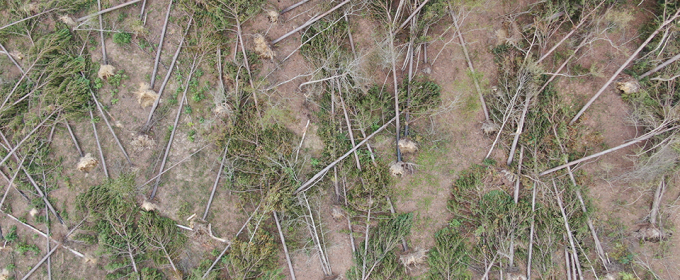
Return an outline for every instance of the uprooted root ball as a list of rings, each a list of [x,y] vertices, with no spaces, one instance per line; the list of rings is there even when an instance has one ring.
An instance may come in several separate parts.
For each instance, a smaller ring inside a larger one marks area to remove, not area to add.
[[[115,67],[111,65],[101,65],[99,70],[98,73],[98,77],[101,79],[107,79],[115,74]]]
[[[151,89],[149,84],[145,83],[140,83],[140,87],[138,91],[134,93],[137,98],[138,103],[144,108],[153,105],[157,98],[158,98],[158,94],[157,94]]]
[[[88,153],[83,157],[81,157],[77,165],[77,169],[81,171],[81,172],[85,172],[88,173],[98,165],[98,160],[93,157],[92,157],[90,153]]]
[[[418,248],[412,253],[400,256],[400,262],[406,267],[424,264],[426,260],[428,250]]]
[[[277,23],[280,15],[277,11],[273,10],[269,10],[265,12],[267,17],[271,23]]]
[[[401,152],[401,153],[406,154],[414,153],[418,151],[418,148],[417,143],[409,139],[400,139],[398,143],[399,148]]]
[[[255,45],[255,52],[261,57],[267,59],[273,59],[275,55],[275,54],[269,45],[264,36],[260,34],[256,34],[254,39]]]
[[[134,150],[138,152],[147,149],[152,149],[155,145],[155,140],[149,136],[147,135],[138,135],[138,136],[134,138],[131,142],[132,147],[133,146]]]
[[[59,20],[70,27],[74,27],[78,25],[77,24],[74,19],[67,15],[63,15],[59,17]]]

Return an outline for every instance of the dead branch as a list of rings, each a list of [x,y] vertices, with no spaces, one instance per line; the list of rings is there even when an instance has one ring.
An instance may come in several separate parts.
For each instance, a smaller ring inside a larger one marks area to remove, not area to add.
[[[132,0],[132,1],[125,3],[106,9],[100,11],[96,13],[91,14],[77,19],[78,22],[82,22],[93,17],[112,11],[119,9],[138,2],[143,1],[141,0]]]
[[[221,259],[229,248],[230,248],[232,243],[228,241],[228,243],[224,250],[219,254],[215,260],[202,277],[202,279],[205,279],[210,272],[214,267]],[[246,227],[257,212],[259,209],[261,205],[258,205],[257,207],[245,222],[243,225],[236,234],[234,238],[237,238],[240,234]]]
[[[5,137],[5,141],[7,145],[8,153],[0,162],[0,166],[2,166],[9,158],[10,157],[14,155],[14,154],[21,145],[28,139],[41,127],[58,111],[56,110],[55,110],[51,113],[40,123],[30,132],[21,140],[20,140],[18,144],[12,148],[8,141],[7,142]],[[2,133],[3,137],[4,139],[4,133],[3,135]]]
[[[245,67],[249,76],[248,80],[251,87],[253,91],[253,98],[256,111],[259,118],[261,118],[261,114],[259,109],[257,96],[255,87],[253,83],[253,77],[251,72],[247,54],[245,46],[243,42],[242,34],[241,25],[238,15],[235,15],[237,31],[237,35],[243,56]]]
[[[396,116],[379,128],[374,132],[363,140],[360,143],[330,164],[322,170],[316,174],[310,179],[299,187],[298,187],[294,193],[295,194],[306,191],[308,189],[334,166],[341,161],[358,149],[360,147],[368,142],[372,137],[376,135],[383,130],[397,118]]]
[[[75,146],[80,156],[83,157],[84,155],[84,154],[81,149],[76,138],[68,121],[65,121],[65,124]]]
[[[14,25],[30,19],[36,17],[37,17],[55,10],[54,8],[42,12],[35,15],[31,16],[25,18],[8,24],[4,26],[0,27],[0,31],[1,30]]]
[[[0,209],[1,211],[2,207],[10,189],[14,186],[15,189],[16,187],[13,183],[17,176],[21,170],[21,168],[16,168],[16,170],[13,175],[11,179],[5,178],[7,180],[8,184],[5,193],[0,201]],[[24,155],[24,157],[18,163],[17,167],[22,166],[24,161],[26,157],[26,155]],[[5,177],[4,173],[0,173]]]
[[[514,196],[514,201],[516,205],[518,203],[519,195],[520,183],[522,174],[521,173],[522,169],[522,165],[524,150],[524,146],[521,146],[520,151],[520,156],[518,164],[517,179],[515,183]]]
[[[678,54],[673,57],[669,59],[665,62],[643,74],[639,77],[639,79],[643,79],[648,76],[664,68],[670,64],[680,59],[680,54]]]
[[[534,184],[532,190],[532,217],[530,229],[529,248],[528,248],[527,271],[527,279],[532,279],[531,276],[532,257],[533,243],[534,238],[535,220],[535,210],[537,186],[537,185],[534,181]]]
[[[339,92],[338,96],[340,97],[341,104],[344,114],[346,122],[348,132],[352,146],[352,147],[356,147],[355,142],[352,130],[351,124],[342,95],[342,90],[341,85],[339,80],[336,80],[338,87]],[[362,170],[358,154],[355,149],[354,154],[354,155],[356,162],[357,167],[360,172]]]
[[[348,19],[347,14],[347,12],[345,11],[343,16],[345,20],[347,23],[348,28],[347,28],[350,44],[354,58],[355,59],[357,59],[357,56],[354,44],[354,42],[351,30],[351,26]]]
[[[409,23],[414,16],[418,14],[418,12],[431,0],[425,0],[420,6],[416,8],[406,20],[394,31],[395,35],[397,33]]]
[[[555,190],[555,196],[557,200],[564,222],[565,227],[571,248],[573,254],[576,256],[574,260],[577,267],[580,267],[580,263],[577,256],[577,253],[573,236],[572,232],[569,225],[568,218],[565,211],[560,195],[560,194],[557,189],[554,179],[552,181],[554,192]],[[580,279],[582,280],[583,278],[581,274],[579,274]]]
[[[282,243],[283,248],[287,263],[290,272],[291,278],[292,280],[296,280],[296,279],[290,256],[286,245],[284,236],[281,227],[276,211],[272,211],[277,227]]]
[[[307,223],[313,242],[319,251],[318,256],[319,256],[320,264],[322,268],[324,275],[328,276],[332,275],[332,271],[327,255],[324,251],[320,240],[318,231],[317,231],[313,215],[314,215],[312,211],[307,198],[304,192],[301,197],[299,196],[300,200],[304,202],[307,209],[309,213],[310,222]]]
[[[473,81],[475,85],[476,90],[479,96],[483,111],[485,116],[485,119],[488,123],[490,120],[488,110],[478,81],[475,75],[476,73],[471,60],[461,31],[455,15],[452,9],[450,13],[453,22],[456,28],[456,32],[458,35],[469,68],[472,74]]]
[[[10,214],[0,211],[13,220],[29,229],[46,238],[50,238],[51,241],[67,249],[75,255],[82,258],[86,256],[83,254],[67,246],[62,243],[55,240],[51,237],[34,227],[28,224],[23,222],[19,219]]]
[[[680,9],[678,9],[674,15],[668,19],[661,23],[661,24],[638,48],[619,68],[610,78],[586,104],[569,123],[569,126],[576,122],[579,118],[592,104],[607,88],[617,77],[635,58],[657,34],[669,24],[671,23],[680,16]]]
[[[554,51],[572,35],[583,25],[590,16],[591,15],[604,3],[607,1],[602,1],[586,15],[582,17],[577,26],[573,27],[571,31],[566,35],[556,44],[547,52],[536,61],[536,64],[538,64],[543,60],[546,58]]]
[[[279,14],[281,15],[294,9],[301,5],[302,5],[310,1],[311,0],[303,0],[301,1],[296,3],[282,10]]]
[[[346,0],[332,8],[326,12],[312,19],[311,19],[304,24],[274,40],[270,43],[273,45],[277,43],[295,33],[307,27],[312,24],[331,13],[341,7],[350,2],[352,0]]]
[[[657,218],[659,214],[659,210],[661,202],[661,199],[664,193],[665,189],[665,179],[666,178],[662,177],[659,183],[659,186],[657,187],[655,192],[651,210],[650,217],[650,223],[655,226],[657,226]]]
[[[162,172],[151,178],[143,184],[138,187],[138,189],[140,189],[155,180],[160,176],[164,174],[172,169],[190,158],[207,147],[209,146],[207,145],[206,145],[201,148],[197,150],[193,153],[190,155],[182,159],[168,168],[166,169]]]
[[[392,215],[395,215],[396,213],[395,209],[391,200],[389,197],[386,197],[386,201],[387,200],[390,207],[390,211]],[[402,243],[402,251],[406,252],[407,250],[408,252],[408,246],[404,237],[402,235],[401,239]]]
[[[95,137],[96,142],[102,165],[102,168],[107,178],[110,178],[107,167],[105,159],[103,154],[103,150],[100,143],[96,126],[91,108],[88,108],[91,119],[90,121],[92,125]]]
[[[104,65],[108,64],[107,61],[106,49],[105,44],[105,39],[103,31],[103,19],[102,14],[98,15],[100,30],[99,29],[101,42],[102,52],[102,57],[103,63]],[[101,0],[97,0],[98,8],[99,11],[101,11]]]
[[[680,128],[680,126],[675,126],[667,129],[663,129],[664,123],[662,125],[644,135],[634,139],[626,143],[620,145],[616,147],[608,149],[604,151],[576,160],[567,163],[547,170],[540,173],[539,176],[543,176],[554,172],[577,164],[586,161],[593,159],[606,154],[638,143],[649,139],[657,135]]]
[[[140,19],[144,18],[144,14],[146,5],[146,1],[148,0],[143,0],[142,5],[140,11]]]
[[[158,47],[157,46],[157,51],[153,69],[150,82],[150,87],[153,89],[156,77],[157,69],[158,71],[158,66],[160,59],[165,36],[169,19],[170,13],[172,9],[173,1],[169,1],[164,23],[161,33],[161,34]],[[172,69],[170,69],[169,71],[170,73]]]
[[[174,137],[179,121],[186,98],[186,95],[189,88],[189,84],[194,73],[197,68],[197,57],[194,57],[190,72],[187,78],[186,83],[182,97],[181,97],[179,106],[171,134],[167,144],[161,165],[159,171],[159,176],[157,177],[151,194],[149,200],[151,200],[155,197],[161,178],[160,173],[163,172],[173,141]]]
[[[305,138],[309,124],[310,124],[310,120],[308,119],[307,123],[303,132],[303,134],[301,138],[300,143],[296,151],[295,163],[296,161],[297,163],[299,153]]]
[[[155,100],[148,117],[145,126],[148,130],[150,127],[151,121],[154,113],[160,101],[163,92],[169,80],[183,45],[185,39],[188,33],[190,27],[192,23],[193,15],[189,20],[184,35],[180,41],[179,46],[178,46],[174,55],[169,69],[158,91],[158,98]]]
[[[219,170],[212,189],[210,197],[208,202],[202,219],[206,221],[206,218],[215,194],[217,186],[221,178],[221,174],[222,174],[227,153],[229,144],[227,144],[224,151],[222,155],[222,157]]]
[[[0,42],[0,47],[2,50],[7,56],[10,61],[19,69],[22,74],[24,74],[26,73],[22,68],[16,61],[9,52],[5,49],[4,44],[3,46]]]

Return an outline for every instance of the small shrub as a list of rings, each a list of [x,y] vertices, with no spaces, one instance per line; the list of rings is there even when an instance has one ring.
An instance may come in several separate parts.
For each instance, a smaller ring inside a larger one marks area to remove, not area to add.
[[[113,42],[117,44],[122,46],[125,45],[129,45],[131,42],[132,36],[130,33],[124,32],[118,32],[120,33],[115,33],[113,36]]]

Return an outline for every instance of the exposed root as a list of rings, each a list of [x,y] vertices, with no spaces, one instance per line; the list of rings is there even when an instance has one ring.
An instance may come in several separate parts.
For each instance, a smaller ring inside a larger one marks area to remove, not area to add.
[[[74,19],[67,15],[63,15],[59,17],[59,20],[65,24],[72,28],[76,26],[77,26],[77,24]]]
[[[491,122],[484,122],[481,128],[485,135],[491,135],[499,131],[500,127],[496,124]]]
[[[414,166],[412,163],[404,162],[394,162],[390,164],[390,172],[393,176],[397,176],[400,177],[408,174],[412,174],[414,171]]]
[[[664,233],[661,229],[649,223],[646,223],[639,226],[638,230],[633,233],[633,237],[645,241],[654,242],[658,242],[662,240],[666,240],[671,234]]]
[[[98,73],[98,77],[101,79],[107,79],[115,74],[115,67],[111,65],[101,65],[99,70]]]
[[[400,139],[398,143],[399,148],[402,154],[407,154],[414,153],[418,151],[418,148],[417,143],[409,139]]]
[[[343,208],[337,207],[339,206],[334,206],[331,211],[331,215],[335,220],[339,220],[345,217],[345,215],[342,209]]]
[[[260,34],[256,34],[254,39],[255,45],[255,52],[263,58],[268,59],[273,59],[275,55],[275,54],[269,45],[264,36]]]
[[[138,151],[142,151],[146,149],[152,149],[155,145],[156,144],[154,139],[147,135],[143,134],[144,135],[138,135],[135,139],[131,141],[131,145],[132,145],[134,150],[140,152]]]
[[[151,89],[149,84],[145,83],[140,83],[140,87],[138,91],[134,93],[137,98],[138,103],[144,108],[153,105],[157,98],[158,98],[158,94],[157,94]]]
[[[160,208],[155,204],[148,201],[144,201],[141,206],[142,209],[148,212],[150,211],[154,211]]]
[[[90,153],[87,153],[83,158],[82,156],[77,164],[77,169],[81,171],[82,172],[88,173],[98,165],[98,160],[93,157],[92,157]]]
[[[266,10],[266,15],[270,22],[273,23],[278,23],[278,20],[280,15],[277,11],[273,10],[268,10],[267,12]]]
[[[29,212],[29,213],[31,217],[35,217],[39,212],[40,211],[34,208],[32,208]]]
[[[616,89],[621,93],[628,94],[632,93],[636,93],[640,90],[640,86],[637,81],[632,80],[630,81],[622,82],[618,82],[616,85]]]
[[[422,249],[418,248],[417,247],[413,253],[412,253],[400,256],[400,261],[405,267],[414,266],[420,265],[425,263],[427,257],[427,253],[429,250]]]

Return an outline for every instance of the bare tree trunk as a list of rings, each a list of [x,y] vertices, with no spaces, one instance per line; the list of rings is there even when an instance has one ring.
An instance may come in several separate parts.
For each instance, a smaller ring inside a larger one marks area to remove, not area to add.
[[[348,131],[348,135],[350,136],[351,143],[353,148],[356,147],[356,146],[349,117],[346,109],[346,105],[345,105],[341,87],[339,80],[335,80],[338,86],[341,103],[345,118]],[[358,154],[355,149],[354,154],[354,155],[356,162],[357,167],[360,172],[362,170]]]
[[[91,108],[89,108],[89,112],[91,119],[90,121],[92,125],[99,153],[102,165],[102,168],[107,178],[110,178],[107,167],[105,159],[103,154],[103,150],[100,143],[96,126]]]
[[[303,0],[299,2],[292,5],[288,7],[283,9],[279,14],[281,15],[294,9],[301,5],[302,5],[310,1],[311,0]]]
[[[543,176],[554,172],[574,165],[600,156],[609,153],[632,145],[637,143],[651,138],[662,133],[680,128],[680,126],[677,126],[665,129],[660,129],[663,127],[658,127],[654,130],[642,136],[625,143],[613,148],[608,149],[604,151],[570,162],[548,170],[541,172],[538,176]]]
[[[217,176],[214,183],[212,191],[203,216],[201,219],[206,220],[211,204],[213,200],[216,189],[221,178],[221,175],[223,171],[226,154],[228,150],[228,144],[227,144],[223,153],[220,165]]]
[[[657,218],[659,214],[659,210],[661,202],[661,199],[664,193],[665,189],[665,180],[662,176],[662,178],[659,183],[659,186],[657,187],[655,192],[651,210],[650,219],[650,223],[655,226],[657,226]]]
[[[148,117],[145,126],[149,130],[150,126],[153,114],[157,107],[160,101],[161,97],[166,85],[169,80],[177,60],[183,45],[185,39],[191,26],[192,22],[193,16],[189,20],[184,35],[180,41],[172,60],[171,64],[161,85],[158,91],[158,98],[155,100]]]
[[[574,264],[578,267],[580,267],[580,263],[577,256],[577,251],[575,245],[574,239],[571,231],[566,213],[561,199],[555,183],[554,180],[552,182],[555,193],[555,196],[557,200],[565,225],[565,227],[572,252],[575,256],[574,260],[576,264]],[[582,275],[578,275],[581,280],[583,279]]]
[[[305,191],[308,189],[319,179],[338,163],[350,155],[357,149],[368,142],[371,138],[386,128],[389,124],[393,122],[397,117],[396,116],[393,118],[363,140],[355,147],[351,149],[339,158],[320,171],[307,181],[295,190],[294,194],[298,194],[300,192]]]
[[[600,89],[586,104],[569,123],[571,125],[576,122],[579,118],[592,104],[607,88],[616,78],[635,58],[657,34],[669,24],[671,23],[680,16],[680,9],[678,9],[674,15],[670,18],[662,23],[639,47],[620,67]]]
[[[283,248],[287,263],[291,276],[291,280],[296,280],[295,274],[294,271],[289,253],[286,245],[285,240],[278,217],[276,211],[272,211],[277,227],[282,243]]]
[[[473,66],[472,62],[468,53],[466,45],[464,40],[456,17],[453,11],[450,12],[451,17],[456,29],[457,34],[461,43],[466,60],[472,74],[472,78],[477,92],[479,96],[482,108],[487,122],[490,121],[490,117],[488,111],[483,95],[476,76],[475,77],[476,72]]]
[[[204,274],[201,279],[205,279],[210,272],[214,267],[221,259],[231,246],[232,242],[228,242],[228,243],[224,250],[220,253],[212,264]],[[255,214],[256,214],[260,207],[260,205],[258,205],[258,206],[249,217],[243,225],[236,234],[234,238],[237,238],[240,234],[246,227]]]
[[[291,35],[307,27],[315,22],[331,13],[341,7],[350,2],[352,0],[346,0],[344,1],[333,8],[322,14],[308,21],[304,24],[274,40],[270,43],[273,45],[277,43]]]
[[[665,62],[661,64],[653,69],[643,74],[639,77],[639,79],[643,79],[648,76],[664,68],[670,64],[680,59],[680,54],[678,54],[676,55]]]
[[[25,280],[29,278],[46,260],[48,260],[51,255],[58,249],[59,245],[59,244],[56,246],[51,250],[34,266],[22,279],[23,280]]]
[[[125,3],[109,8],[100,11],[96,13],[85,16],[77,19],[77,22],[82,22],[88,19],[105,13],[119,9],[138,2],[143,1],[141,0],[132,0],[132,1]]]
[[[157,48],[157,51],[153,69],[150,82],[150,88],[153,88],[154,86],[155,81],[162,50],[165,34],[167,29],[167,25],[169,20],[170,13],[172,9],[173,1],[169,1],[169,2],[164,23],[161,33],[159,44]],[[167,71],[172,72],[172,68]]]
[[[103,31],[103,19],[101,13],[99,16],[98,14],[99,23],[100,31],[99,29],[101,42],[102,52],[102,57],[103,63],[104,65],[108,64],[107,61],[107,57],[105,43],[105,39]],[[101,11],[101,0],[97,0],[98,8],[99,11]]]
[[[182,97],[181,98],[177,113],[172,131],[168,142],[166,148],[160,168],[159,173],[164,171],[165,166],[173,141],[174,137],[179,121],[182,111],[191,79],[196,69],[197,63],[197,59],[195,56],[191,68],[190,73],[189,73]],[[152,200],[155,196],[160,182],[161,176],[158,176],[156,180],[149,200]]]
[[[84,155],[73,132],[71,127],[67,120],[66,122],[65,120],[65,124],[75,146],[80,156],[83,157]]]
[[[127,161],[131,166],[133,165],[128,155],[112,127],[109,122],[103,109],[101,105],[92,91],[90,89],[91,96],[92,96],[97,108],[99,111],[108,128],[121,151],[125,157]]]
[[[535,183],[534,182],[532,193],[532,217],[530,229],[529,248],[528,248],[527,271],[527,279],[532,279],[531,276],[532,258],[533,242],[534,238],[535,220],[535,205],[537,188],[537,184]]]

